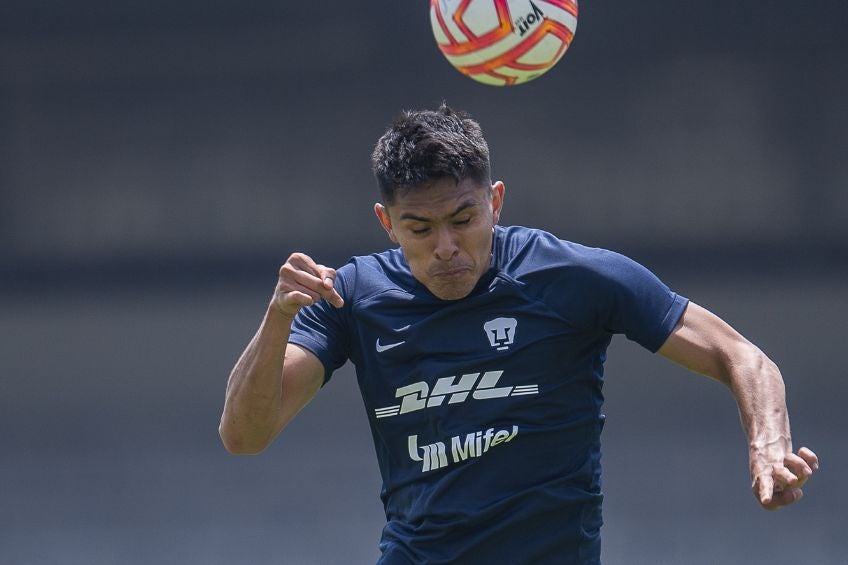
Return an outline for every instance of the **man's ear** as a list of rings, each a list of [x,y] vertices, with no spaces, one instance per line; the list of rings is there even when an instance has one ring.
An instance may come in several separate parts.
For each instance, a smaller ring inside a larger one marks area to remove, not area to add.
[[[493,224],[494,225],[498,224],[500,215],[503,205],[505,186],[502,181],[498,181],[492,185],[492,196]]]
[[[387,208],[379,203],[374,204],[374,211],[380,223],[388,235],[391,241],[397,244],[398,242],[393,230],[392,223]]]

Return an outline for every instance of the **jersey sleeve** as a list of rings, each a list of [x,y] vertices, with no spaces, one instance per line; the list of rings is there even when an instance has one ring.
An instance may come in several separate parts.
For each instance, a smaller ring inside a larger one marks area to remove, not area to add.
[[[309,350],[319,359],[325,370],[324,385],[330,380],[333,372],[344,364],[349,357],[350,331],[350,308],[353,301],[352,291],[353,265],[347,265],[336,271],[335,289],[345,301],[343,308],[336,308],[323,299],[308,307],[301,308],[292,324],[289,342]]]
[[[647,268],[627,257],[612,251],[587,247],[557,239],[549,234],[534,238],[524,250],[533,249],[526,255],[534,257],[537,281],[544,276],[545,301],[566,320],[578,329],[590,334],[623,334],[652,352],[656,352],[666,340],[682,315],[688,303],[688,299],[675,293]]]
[[[688,299],[674,292],[647,268],[627,257],[611,251],[601,251],[598,256],[599,260],[592,276],[596,296],[592,322],[597,328],[612,334],[623,334],[652,352],[656,352],[664,343],[678,322],[688,303]]]

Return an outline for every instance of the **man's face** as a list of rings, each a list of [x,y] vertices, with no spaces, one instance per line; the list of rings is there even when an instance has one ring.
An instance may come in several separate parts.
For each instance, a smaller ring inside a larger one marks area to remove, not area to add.
[[[466,178],[457,184],[452,178],[445,178],[423,187],[417,187],[395,197],[395,202],[388,206],[375,204],[375,212],[392,241],[399,244],[415,278],[424,285],[437,297],[444,300],[456,300],[468,295],[481,277],[489,268],[494,224],[498,222],[505,187],[500,181],[490,186]]]

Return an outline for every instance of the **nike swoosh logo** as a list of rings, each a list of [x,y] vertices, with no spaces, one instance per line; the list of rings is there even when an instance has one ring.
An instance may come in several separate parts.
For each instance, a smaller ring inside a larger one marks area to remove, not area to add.
[[[379,337],[376,342],[376,351],[379,353],[386,351],[401,345],[405,343],[405,341],[396,342],[382,345],[380,342]]]

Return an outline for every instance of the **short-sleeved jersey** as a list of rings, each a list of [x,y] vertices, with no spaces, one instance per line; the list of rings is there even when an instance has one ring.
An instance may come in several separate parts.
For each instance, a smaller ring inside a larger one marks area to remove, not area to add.
[[[289,341],[313,352],[325,367],[325,380],[348,359],[353,362],[370,424],[383,483],[382,496],[387,520],[380,545],[383,564],[599,564],[601,515],[600,448],[603,365],[612,335],[621,333],[653,352],[660,348],[683,313],[688,300],[674,293],[647,269],[620,254],[563,241],[546,232],[521,227],[495,228],[490,268],[467,297],[452,302],[438,299],[413,277],[400,248],[354,259],[337,271],[336,288],[346,302],[339,310],[323,301],[298,313]]]

